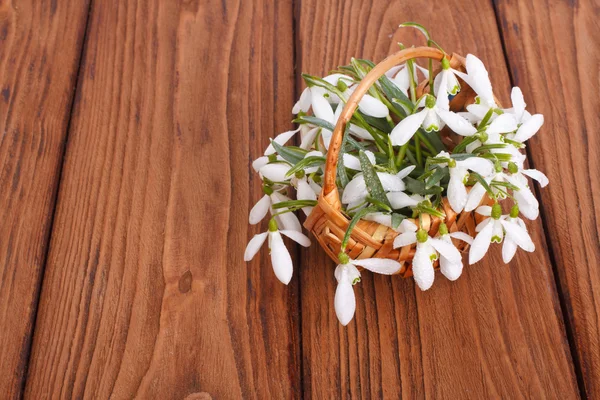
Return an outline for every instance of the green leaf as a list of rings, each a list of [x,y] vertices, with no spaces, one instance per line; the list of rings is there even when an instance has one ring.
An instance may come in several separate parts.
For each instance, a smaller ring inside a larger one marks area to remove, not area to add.
[[[319,156],[310,156],[305,158],[296,164],[287,172],[286,177],[292,176],[297,172],[306,168],[323,165],[326,161],[325,157]]]
[[[406,116],[406,111],[398,103],[404,105],[411,113],[414,109],[414,105],[406,95],[385,75],[378,79],[382,90],[385,95],[392,103],[397,111],[404,117]]]
[[[440,192],[444,189],[439,186],[435,186],[427,189],[425,182],[414,179],[410,177],[407,177],[403,179],[406,184],[406,191],[416,194],[423,195],[442,193]]]
[[[381,211],[390,212],[392,211],[391,207],[369,196],[366,197],[367,202],[368,202],[374,205]]]
[[[437,167],[439,168],[436,168],[434,173],[425,181],[425,189],[429,189],[437,185],[445,176],[449,175],[448,168],[445,167],[441,168]]]
[[[271,140],[271,143],[277,153],[284,159],[292,164],[295,164],[299,162],[303,159],[307,151],[298,147],[288,146],[283,146],[279,144],[273,140]]]
[[[483,145],[473,150],[473,153],[482,153],[482,152],[494,149],[502,149],[507,147],[507,145],[503,143],[500,143],[496,144],[491,144]]]
[[[272,205],[273,209],[292,208],[300,208],[307,207],[316,206],[318,202],[317,200],[291,200],[287,201],[283,201]]]
[[[430,131],[432,132],[427,132],[419,127],[418,133],[419,136],[424,137],[433,148],[429,150],[435,149],[435,155],[442,151],[446,151],[446,147],[442,141],[438,132]]]
[[[344,157],[345,149],[348,139],[349,124],[347,124],[345,131],[343,136],[342,143],[338,156],[337,165],[337,173],[340,183],[340,185],[343,189],[349,182],[349,180],[344,163]]]
[[[367,123],[373,127],[387,134],[391,133],[392,127],[391,128],[388,122],[385,118],[377,118],[366,115],[359,111],[358,112]]]
[[[313,116],[309,116],[305,115],[295,119],[292,121],[293,123],[304,124],[310,124],[318,126],[318,127],[326,129],[333,132],[335,128],[335,126],[329,122],[319,118]]]
[[[373,207],[367,207],[362,209],[355,213],[350,222],[343,238],[341,246],[341,251],[344,252],[346,248],[348,242],[352,231],[359,220],[366,215],[370,213],[377,212],[377,208]]]
[[[397,229],[403,220],[407,217],[403,215],[398,213],[392,213],[391,216],[392,223],[392,227],[393,229]]]
[[[479,138],[474,135],[466,137],[454,148],[453,153],[455,154],[464,152],[467,146],[472,143],[478,140],[478,139]]]
[[[472,157],[475,157],[475,155],[470,153],[461,153],[457,154],[452,154],[449,156],[453,159],[457,161],[462,161]]]
[[[426,28],[419,24],[414,22],[405,22],[407,23],[400,24],[399,27],[402,28],[407,27],[411,27],[416,29],[420,31],[425,37],[427,41],[431,40],[431,36]]]
[[[494,193],[489,185],[481,175],[471,170],[470,175],[475,177],[478,182],[482,185],[488,194],[491,198],[495,198],[495,194]]]
[[[359,158],[361,167],[365,181],[366,187],[371,197],[376,200],[382,203],[391,208],[391,205],[386,195],[380,180],[373,166],[363,150],[359,150]]]

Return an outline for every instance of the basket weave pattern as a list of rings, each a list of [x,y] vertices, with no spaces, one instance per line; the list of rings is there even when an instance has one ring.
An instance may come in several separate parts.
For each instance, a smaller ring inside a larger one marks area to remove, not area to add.
[[[315,207],[304,223],[305,228],[311,231],[330,257],[337,262],[343,238],[351,219],[343,213],[339,193],[335,182],[338,157],[346,124],[351,118],[361,98],[377,80],[391,68],[401,63],[414,58],[429,58],[440,61],[445,55],[437,49],[428,47],[419,47],[402,50],[390,56],[375,66],[363,79],[347,102],[336,125],[330,145],[325,168],[325,177],[323,189]],[[398,261],[403,266],[398,273],[404,277],[412,276],[412,262],[416,249],[416,244],[393,249],[394,238],[400,233],[389,227],[372,221],[360,220],[352,231],[345,251],[351,259],[378,258],[388,258]],[[450,232],[462,231],[472,236],[476,235],[475,228],[484,217],[471,212],[454,213],[446,198],[442,200],[442,207],[446,217],[444,221]],[[461,81],[461,92],[451,100],[450,106],[453,111],[465,110],[465,106],[474,102],[475,94],[465,83]],[[442,219],[422,214],[421,225],[433,238],[437,233]],[[464,70],[464,58],[455,54],[449,59],[452,68]],[[423,81],[416,90],[419,96],[428,91],[428,81]],[[454,243],[461,252],[467,251],[469,245],[462,241],[454,240]],[[446,143],[453,143],[452,137],[446,135],[443,139]],[[491,200],[485,196],[483,203],[491,205]],[[438,261],[433,265],[438,269]],[[417,225],[418,221],[413,220]]]

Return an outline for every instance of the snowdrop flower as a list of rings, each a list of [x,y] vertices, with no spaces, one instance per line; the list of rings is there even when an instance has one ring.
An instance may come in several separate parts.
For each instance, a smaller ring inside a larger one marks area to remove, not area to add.
[[[472,157],[462,160],[455,160],[451,158],[449,153],[442,151],[435,157],[448,159],[447,163],[440,164],[440,166],[448,166],[450,177],[447,193],[447,197],[452,208],[457,213],[462,212],[468,200],[468,193],[465,185],[465,181],[468,176],[468,170],[473,171],[484,177],[491,175],[494,171],[494,167],[492,162],[486,159],[479,157]]]
[[[440,271],[446,278],[452,281],[456,280],[462,273],[463,268],[462,257],[458,260],[449,259],[440,253]],[[470,235],[460,231],[449,233],[446,223],[441,223],[438,232],[440,234],[439,239],[453,246],[452,238],[458,239],[470,244],[472,243],[473,239]]]
[[[455,74],[465,81],[475,92],[478,96],[482,106],[487,106],[487,108],[496,107],[491,83],[487,69],[481,60],[472,54],[468,54],[466,57],[465,67],[467,72],[466,74],[460,71],[452,70]]]
[[[283,182],[289,180],[290,178],[286,176],[291,167],[287,162],[276,162],[267,164],[259,168],[259,173],[262,179],[266,178],[274,182]]]
[[[406,95],[410,86],[410,74],[409,69],[406,63],[405,63],[392,68],[386,72],[386,76],[391,79],[389,80],[393,83]],[[415,82],[418,82],[418,78],[417,71],[419,71],[423,74],[426,79],[429,77],[429,73],[428,69],[422,67],[416,63],[414,63],[413,76]]]
[[[363,114],[377,118],[385,118],[389,116],[389,109],[383,102],[376,98],[368,94],[364,94],[361,100],[359,101],[358,106],[359,109]],[[344,92],[348,99],[354,91],[357,86],[347,88]]]
[[[540,171],[533,169],[519,169],[517,165],[513,163],[509,163],[508,167],[510,174],[505,174],[504,179],[511,184],[517,187],[519,189],[513,191],[513,196],[518,205],[523,215],[527,218],[531,220],[537,219],[539,215],[539,202],[531,190],[526,177],[528,176],[540,183],[541,187],[545,187],[549,182],[548,178]]]
[[[368,192],[363,174],[359,173],[348,183],[344,189],[342,196],[342,203],[347,204],[352,204],[364,201],[368,194]],[[401,178],[397,175],[388,173],[378,172],[377,174],[382,184],[383,188],[386,192],[399,192],[405,190],[405,185]]]
[[[473,264],[481,260],[488,250],[491,242],[501,243],[504,236],[501,220],[505,219],[507,217],[502,215],[502,210],[500,204],[496,203],[491,207],[489,206],[481,206],[476,209],[476,212],[489,218],[484,219],[476,228],[477,234],[471,246],[469,254],[469,264]]]
[[[528,252],[532,252],[535,250],[535,246],[526,228],[524,221],[518,217],[519,211],[519,207],[516,205],[512,207],[509,217],[501,221],[502,226],[506,232],[506,236],[503,244],[502,253],[503,261],[508,264],[514,256],[518,247],[519,247]]]
[[[354,291],[352,286],[360,281],[360,273],[356,266],[362,267],[372,272],[381,274],[390,275],[396,273],[400,270],[401,266],[398,262],[390,259],[373,258],[357,260],[352,260],[344,253],[340,253],[339,258],[340,263],[336,268],[335,273],[335,277],[338,283],[334,299],[334,303],[336,315],[340,323],[345,326],[351,321],[354,315],[356,307],[356,303]]]
[[[299,126],[296,130],[292,130],[285,132],[282,133],[278,135],[274,138],[271,140],[273,141],[280,145],[283,145],[289,140],[298,132],[299,132],[301,128]],[[275,149],[272,144],[269,144],[263,155],[267,156],[276,153]]]
[[[249,223],[252,225],[259,223],[266,215],[270,209],[271,214],[275,214],[273,210],[272,206],[280,202],[291,200],[288,197],[274,190],[268,186],[263,186],[264,196],[254,205],[249,214]],[[301,232],[302,228],[297,216],[293,213],[287,212],[288,208],[283,208],[277,211],[284,213],[275,216],[276,221],[280,224],[287,230],[293,230]]]
[[[441,239],[431,238],[424,229],[418,229],[416,225],[408,223],[404,227],[404,232],[396,237],[393,244],[394,248],[402,247],[416,243],[417,245],[415,255],[412,262],[413,274],[415,281],[421,290],[425,291],[431,287],[433,283],[435,274],[433,266],[433,262],[438,259],[438,253],[447,259],[449,264],[453,265],[461,262],[461,257],[460,253],[453,244]]]
[[[448,110],[448,100],[447,93],[438,93],[438,99],[430,95],[425,95],[416,107],[424,107],[421,111],[408,116],[402,120],[395,126],[390,135],[391,140],[393,145],[405,145],[414,135],[419,127],[423,127],[427,132],[440,130],[445,122],[455,133],[467,136],[472,135],[477,132],[477,129],[461,116],[453,112]]]
[[[297,200],[317,200],[317,197],[321,190],[321,187],[316,184],[311,178],[304,176],[305,177],[293,179],[293,183],[296,188],[296,196]],[[302,207],[302,210],[305,214],[307,216],[312,212],[313,206]]]
[[[358,157],[348,153],[344,153],[343,156],[344,166],[347,168],[359,171],[363,170],[360,165],[360,161]],[[374,153],[366,149],[365,153],[371,164],[375,165],[376,161]]]
[[[279,230],[275,220],[271,219],[269,223],[269,230],[265,232],[256,235],[251,239],[246,248],[244,256],[244,261],[250,261],[256,254],[268,237],[268,241],[271,257],[272,266],[276,276],[283,283],[287,285],[291,280],[293,273],[293,266],[290,254],[285,245],[282,238],[282,234],[286,236],[305,247],[310,246],[310,239],[300,232],[289,230]]]
[[[452,95],[456,95],[460,90],[460,85],[455,75],[454,70],[450,69],[450,65],[448,59],[443,58],[441,63],[442,65],[442,71],[435,77],[434,82],[434,93],[439,95],[441,87],[446,93]],[[441,85],[444,84],[444,87]]]

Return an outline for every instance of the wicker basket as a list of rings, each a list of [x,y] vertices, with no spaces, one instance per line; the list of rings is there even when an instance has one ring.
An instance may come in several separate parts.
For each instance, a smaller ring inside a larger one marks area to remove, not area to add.
[[[402,50],[388,57],[374,67],[364,78],[347,101],[335,128],[330,144],[325,167],[324,185],[317,204],[303,225],[312,232],[330,257],[337,262],[343,238],[351,219],[341,211],[341,203],[336,184],[336,175],[337,161],[346,125],[355,111],[360,100],[373,84],[391,68],[410,59],[425,58],[441,61],[445,55],[439,49],[428,47],[419,47]],[[360,220],[351,233],[346,249],[348,256],[353,259],[359,259],[376,257],[393,259],[400,262],[402,266],[399,272],[403,277],[412,276],[412,261],[416,248],[415,244],[394,249],[393,242],[398,233],[390,227],[375,222]],[[450,232],[462,231],[474,237],[476,225],[484,218],[472,212],[455,213],[444,197],[442,204],[445,215],[445,222]],[[450,106],[453,111],[463,111],[465,106],[474,102],[475,92],[463,82],[461,82],[461,92],[450,101]],[[422,215],[422,227],[429,231],[430,236],[435,236],[442,221],[438,218],[427,215]],[[453,53],[449,61],[452,68],[464,70],[465,59]],[[416,90],[418,96],[428,91],[428,83],[425,79]],[[464,242],[455,240],[455,244],[460,251],[466,251],[469,245]],[[442,138],[447,142],[454,142],[449,134]],[[490,204],[490,199],[486,198],[482,201]]]

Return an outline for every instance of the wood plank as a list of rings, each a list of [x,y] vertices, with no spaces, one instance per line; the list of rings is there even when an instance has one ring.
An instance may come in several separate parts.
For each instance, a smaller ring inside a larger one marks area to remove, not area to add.
[[[528,105],[545,116],[544,130],[530,141],[529,149],[535,166],[547,174],[552,184],[541,190],[542,210],[551,250],[553,254],[576,351],[586,395],[590,398],[600,397],[600,273],[600,224],[597,217],[600,207],[594,196],[599,192],[600,161],[597,155],[600,145],[597,133],[600,128],[600,120],[598,116],[600,83],[598,76],[600,60],[597,45],[600,41],[600,8],[598,2],[586,1],[570,2],[538,0],[525,4],[515,1],[498,1],[497,5],[508,58],[514,83],[524,89]]]
[[[539,250],[533,255],[520,253],[508,267],[501,262],[500,247],[494,247],[486,261],[465,268],[462,278],[452,284],[438,273],[433,289],[420,293],[412,281],[364,274],[357,291],[357,310],[355,320],[346,329],[338,325],[332,305],[335,286],[334,265],[317,246],[300,254],[304,268],[301,280],[304,393],[310,398],[406,397],[411,398],[521,398],[526,397],[577,398],[578,390],[550,263],[539,221],[529,225]],[[487,64],[499,98],[507,103],[510,85],[492,4],[474,1],[453,1],[415,6],[411,3],[397,3],[376,0],[368,2],[303,1],[298,9],[298,57],[300,70],[313,74],[323,74],[355,56],[379,60],[397,49],[396,43],[422,43],[422,38],[395,27],[402,21],[418,21],[430,27],[435,39],[448,51],[476,54]]]
[[[111,1],[93,2],[78,103],[75,107],[41,302],[26,394],[30,398],[211,398],[290,398],[300,390],[297,283],[285,288],[276,279],[265,255],[247,266],[243,261],[243,249],[251,235],[267,227],[248,229],[248,210],[260,196],[259,179],[250,168],[249,160],[258,156],[268,144],[267,137],[289,128],[290,112],[294,100],[292,2],[244,1]]]
[[[3,398],[18,398],[22,392],[30,350],[33,327],[48,244],[71,106],[74,94],[88,8],[88,1],[26,1],[0,3],[0,222],[0,352],[0,392]]]

